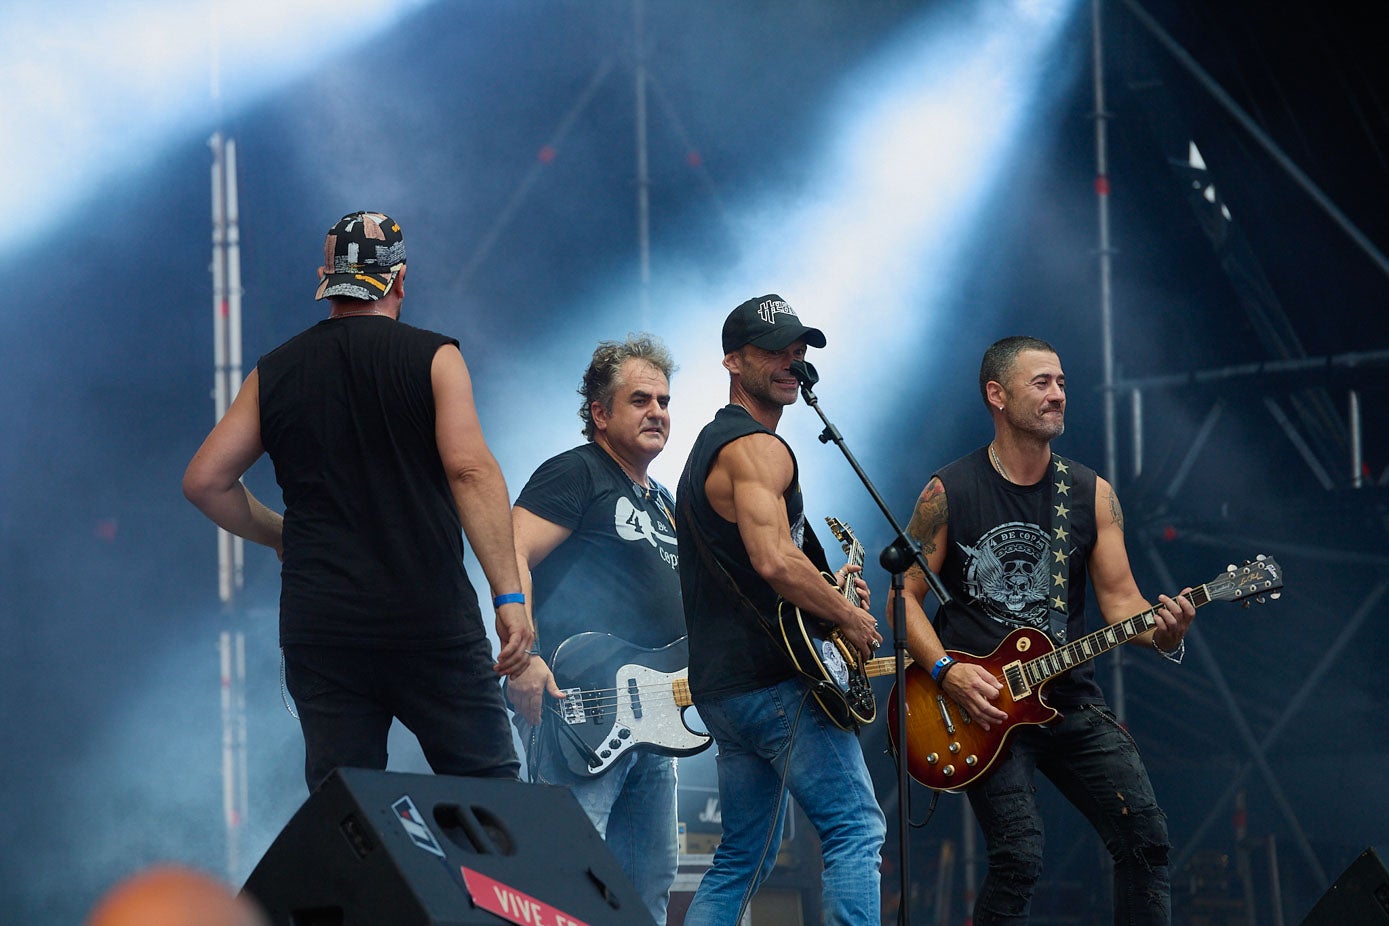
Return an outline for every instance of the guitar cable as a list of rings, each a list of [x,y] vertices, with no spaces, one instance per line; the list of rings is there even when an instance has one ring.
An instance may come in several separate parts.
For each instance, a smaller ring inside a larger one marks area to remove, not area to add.
[[[790,758],[802,715],[812,693],[811,686],[807,684],[791,727],[790,737],[787,744],[779,788],[775,806],[780,808],[786,789],[786,782],[789,774]],[[777,813],[774,812],[762,853],[753,871],[753,881],[745,891],[735,922],[741,924],[757,887],[756,878],[767,858],[777,827]]]
[[[584,756],[590,768],[594,768],[601,764],[601,759],[595,751],[563,720],[563,716],[556,706],[549,704],[546,709],[557,719],[551,721],[559,724],[560,731],[565,735],[580,754]]]

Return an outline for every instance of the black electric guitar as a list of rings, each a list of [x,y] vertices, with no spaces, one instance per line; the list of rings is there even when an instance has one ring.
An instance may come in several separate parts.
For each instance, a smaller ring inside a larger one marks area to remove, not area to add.
[[[559,645],[550,666],[558,687],[567,695],[561,700],[547,697],[545,715],[538,732],[546,748],[556,749],[572,772],[587,777],[598,777],[611,769],[616,762],[631,750],[647,750],[672,756],[692,756],[708,747],[712,738],[707,732],[694,731],[685,723],[684,712],[692,703],[688,685],[688,645],[685,637],[659,649],[644,649],[611,634],[589,632],[573,635]]]
[[[1009,716],[984,732],[920,666],[914,666],[904,675],[908,765],[911,776],[932,790],[959,791],[981,779],[1004,753],[1010,736],[1018,726],[1048,724],[1061,715],[1045,701],[1047,689],[1056,677],[1158,626],[1152,608],[1056,648],[1044,632],[1026,627],[1013,630],[991,654],[983,657],[949,650],[954,659],[983,667],[1003,685],[996,706]],[[1213,601],[1262,601],[1265,595],[1275,599],[1283,585],[1283,572],[1274,560],[1262,556],[1240,568],[1230,566],[1227,572],[1186,594],[1196,608]],[[897,711],[895,695],[889,702],[889,737],[897,748]]]
[[[876,717],[876,700],[868,679],[895,671],[895,661],[892,656],[864,661],[835,624],[802,613],[799,608],[783,600],[778,602],[778,625],[781,639],[796,669],[812,683],[812,692],[831,719],[843,729],[853,729],[858,725],[871,723]],[[847,525],[827,516],[826,521],[848,556],[850,564],[861,566],[864,560],[864,549]],[[860,600],[854,582],[848,581],[842,591],[847,600],[857,608]],[[834,576],[824,574],[832,584]]]

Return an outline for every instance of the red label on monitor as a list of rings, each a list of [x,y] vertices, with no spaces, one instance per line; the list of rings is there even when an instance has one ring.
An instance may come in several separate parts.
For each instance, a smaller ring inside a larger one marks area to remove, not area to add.
[[[585,922],[569,915],[536,898],[480,873],[460,866],[468,890],[474,902],[479,908],[489,911],[518,926],[589,926]]]

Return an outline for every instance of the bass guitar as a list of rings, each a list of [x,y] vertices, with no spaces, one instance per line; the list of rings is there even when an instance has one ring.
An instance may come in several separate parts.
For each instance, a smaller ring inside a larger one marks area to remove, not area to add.
[[[876,700],[868,679],[895,671],[894,657],[886,657],[864,661],[835,625],[812,616],[804,615],[797,607],[783,600],[778,603],[778,624],[781,640],[796,669],[811,682],[811,691],[833,722],[845,730],[871,723],[876,717]],[[861,566],[864,560],[864,549],[848,526],[828,516],[826,522],[843,547],[851,565]],[[860,601],[854,582],[845,582],[843,595],[856,608]],[[829,582],[835,583],[833,575],[822,573]]]
[[[981,666],[1003,684],[996,705],[1009,716],[986,731],[972,722],[968,714],[919,666],[912,666],[904,676],[908,767],[912,778],[935,790],[959,791],[981,780],[1004,753],[1009,737],[1019,726],[1048,724],[1061,715],[1046,703],[1047,688],[1056,677],[1158,626],[1153,608],[1056,648],[1046,634],[1030,627],[1011,631],[991,654],[982,657],[948,650],[957,661]],[[1261,556],[1240,568],[1230,566],[1226,573],[1185,595],[1197,608],[1216,600],[1249,602],[1278,597],[1283,573],[1275,560]],[[889,703],[888,733],[894,749],[901,747],[897,742],[896,688]]]
[[[558,687],[566,694],[562,700],[546,698],[546,712],[538,732],[544,747],[556,749],[572,772],[585,777],[599,777],[631,750],[646,750],[672,756],[691,756],[710,746],[712,736],[690,728],[683,714],[692,704],[688,683],[688,648],[686,637],[658,649],[644,649],[611,634],[588,632],[568,637],[556,650],[551,666]]]

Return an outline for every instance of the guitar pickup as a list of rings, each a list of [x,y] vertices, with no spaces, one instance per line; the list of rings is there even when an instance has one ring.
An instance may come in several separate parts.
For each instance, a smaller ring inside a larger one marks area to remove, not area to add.
[[[1032,691],[1031,685],[1028,683],[1022,662],[1016,661],[1003,667],[1003,677],[1008,686],[1010,697],[1016,702],[1029,696]]]
[[[565,697],[559,704],[559,712],[564,722],[570,726],[586,722],[586,717],[581,689],[577,687],[563,690]]]
[[[629,677],[627,680],[627,688],[632,716],[637,720],[642,719],[642,713],[641,696],[637,681],[635,677]]]

